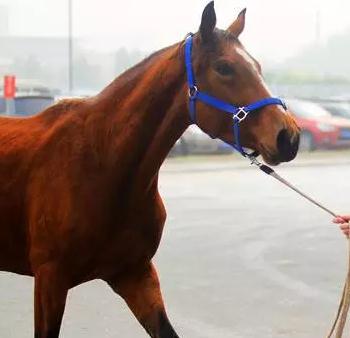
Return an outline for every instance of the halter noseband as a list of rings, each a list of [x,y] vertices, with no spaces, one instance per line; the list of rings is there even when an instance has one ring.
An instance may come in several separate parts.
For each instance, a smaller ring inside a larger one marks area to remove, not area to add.
[[[251,158],[254,154],[248,154],[241,145],[240,140],[240,131],[239,124],[252,112],[269,105],[281,105],[286,111],[286,104],[279,98],[275,98],[271,97],[260,100],[245,106],[236,106],[199,91],[195,79],[192,64],[192,56],[193,34],[189,34],[185,41],[185,60],[187,75],[187,80],[189,89],[188,93],[189,97],[189,106],[191,123],[196,124],[196,100],[199,100],[208,105],[225,112],[231,115],[233,120],[233,128],[234,142],[229,146],[231,146],[245,157]]]

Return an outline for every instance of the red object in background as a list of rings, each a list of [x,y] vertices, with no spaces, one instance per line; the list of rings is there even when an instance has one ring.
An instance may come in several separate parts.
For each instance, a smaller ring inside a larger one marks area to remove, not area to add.
[[[296,116],[297,122],[303,133],[309,133],[312,137],[312,147],[315,148],[333,147],[337,146],[338,141],[340,133],[340,128],[334,124],[334,118],[321,118],[323,119],[315,118],[304,118]],[[319,125],[323,124],[334,126],[334,130],[325,131],[320,129]],[[350,129],[349,121],[347,125]]]
[[[16,77],[11,75],[8,75],[4,77],[4,95],[5,99],[11,99],[15,97],[16,89]]]
[[[330,112],[318,104],[307,100],[290,99],[287,101],[290,110],[294,115],[301,130],[300,145],[300,149],[309,151],[317,148],[348,147],[350,146],[350,119],[334,117],[330,113]]]

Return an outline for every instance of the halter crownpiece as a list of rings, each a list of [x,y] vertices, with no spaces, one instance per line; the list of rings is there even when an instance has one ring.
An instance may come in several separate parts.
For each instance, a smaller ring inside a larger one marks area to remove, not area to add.
[[[189,102],[189,110],[191,122],[196,125],[196,101],[199,100],[204,103],[231,115],[233,120],[233,128],[234,142],[229,144],[243,156],[251,158],[254,154],[248,154],[241,145],[240,140],[240,131],[239,124],[252,112],[269,105],[281,105],[285,110],[287,109],[284,101],[279,98],[275,98],[271,97],[259,100],[246,106],[236,106],[199,91],[195,78],[192,65],[192,56],[193,34],[191,33],[186,37],[185,44],[185,62],[187,75]]]

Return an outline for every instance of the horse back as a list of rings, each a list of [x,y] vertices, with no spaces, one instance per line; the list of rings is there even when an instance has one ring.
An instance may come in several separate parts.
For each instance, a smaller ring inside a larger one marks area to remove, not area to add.
[[[46,144],[55,142],[55,136],[60,124],[67,120],[72,112],[70,108],[77,105],[77,101],[64,101],[48,108],[38,115],[26,118],[0,117],[0,245],[1,249],[0,262],[0,269],[20,273],[31,274],[31,269],[28,257],[28,253],[30,249],[28,224],[27,219],[28,188],[32,180],[38,175],[37,158],[44,156]]]

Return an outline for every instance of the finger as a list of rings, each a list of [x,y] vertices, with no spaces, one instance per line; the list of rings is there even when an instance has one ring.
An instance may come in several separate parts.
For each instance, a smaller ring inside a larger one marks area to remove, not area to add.
[[[345,234],[343,235],[349,236],[350,232],[350,229],[348,228],[341,228],[341,231]]]
[[[336,219],[337,218],[339,218],[343,220],[344,221],[350,221],[350,216],[348,215],[337,215]]]
[[[346,223],[348,222],[343,218],[339,216],[337,216],[337,217],[333,219],[333,223],[337,224]]]
[[[345,224],[341,224],[340,227],[342,230],[349,230],[350,231],[349,225],[350,226],[348,223],[343,223]]]
[[[340,225],[340,228],[344,235],[349,238],[350,232],[349,226],[342,225],[341,227]]]
[[[340,229],[344,234],[348,234],[349,236],[350,232],[350,229],[348,228],[340,228]]]

